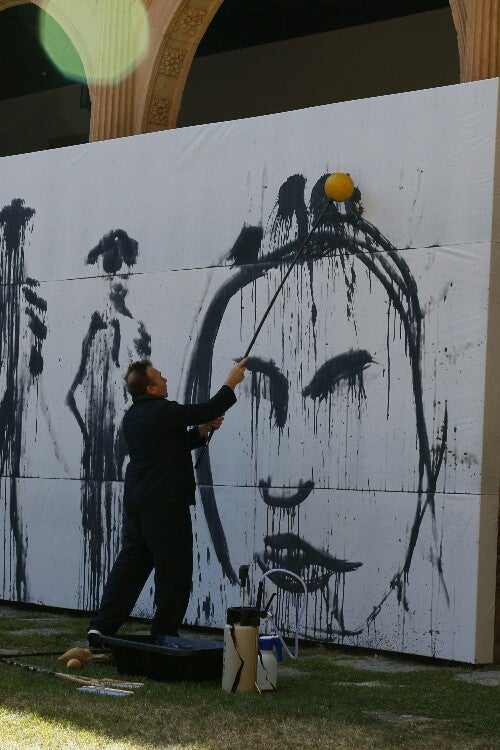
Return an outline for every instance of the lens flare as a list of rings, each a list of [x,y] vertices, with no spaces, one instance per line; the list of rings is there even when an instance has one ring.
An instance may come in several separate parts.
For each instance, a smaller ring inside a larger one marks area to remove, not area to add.
[[[86,77],[82,61],[78,53],[70,39],[64,30],[54,19],[51,15],[42,11],[40,18],[40,31],[41,41],[46,54],[60,71],[69,79],[80,82],[86,82]]]
[[[69,79],[96,84],[114,84],[128,76],[138,65],[147,53],[149,45],[149,18],[141,0],[46,0],[43,5],[39,28],[40,40],[46,53],[56,67]]]

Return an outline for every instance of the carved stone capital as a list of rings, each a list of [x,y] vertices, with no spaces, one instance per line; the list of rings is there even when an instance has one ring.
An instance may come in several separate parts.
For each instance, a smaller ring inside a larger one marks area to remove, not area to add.
[[[465,69],[465,80],[469,81],[495,77],[499,75],[499,57],[500,45],[499,26],[500,0],[475,0],[469,3],[467,15],[466,60]]]
[[[450,6],[457,35],[458,48],[459,52],[460,72],[461,81],[464,81],[465,69],[465,54],[466,40],[467,18],[467,4],[468,0],[450,0]]]

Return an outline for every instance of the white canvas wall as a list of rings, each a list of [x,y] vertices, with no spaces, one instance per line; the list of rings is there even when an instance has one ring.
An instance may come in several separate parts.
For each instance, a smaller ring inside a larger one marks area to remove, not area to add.
[[[483,474],[484,393],[491,255],[499,239],[492,230],[498,94],[498,81],[476,83],[93,144],[1,160],[0,208],[21,197],[33,210],[25,239],[3,235],[3,299],[10,302],[3,317],[0,383],[18,399],[2,411],[6,430],[2,455],[3,598],[85,609],[95,608],[119,539],[122,459],[113,444],[127,403],[120,379],[129,361],[137,358],[141,330],[150,337],[153,362],[168,376],[170,397],[183,401],[192,391],[192,372],[212,370],[210,389],[216,391],[235,357],[241,356],[288,263],[287,245],[313,216],[309,201],[315,184],[327,171],[349,171],[360,191],[355,231],[346,217],[327,214],[311,262],[295,269],[255,345],[253,367],[209,452],[214,489],[206,488],[206,472],[197,474],[201,490],[195,512],[195,570],[188,622],[221,627],[227,606],[239,601],[233,573],[241,563],[251,563],[253,585],[272,561],[292,566],[318,588],[309,595],[303,635],[356,645],[425,654],[464,661],[488,660],[493,638],[492,620],[477,595],[481,512],[495,506],[495,476],[486,489]],[[103,402],[102,432],[112,449],[113,472],[89,474],[82,460],[82,432],[74,415]],[[102,262],[86,263],[87,254],[112,230],[121,230],[138,243],[136,262],[106,274]],[[264,234],[258,255],[241,253],[235,265],[227,256],[249,226]],[[277,618],[290,631],[295,620],[295,594],[280,590]],[[306,390],[328,360],[340,379],[335,387],[320,377],[324,392],[314,398]],[[259,371],[270,359],[286,378],[288,399]],[[494,579],[495,523],[480,540]],[[7,260],[9,242],[25,254],[25,276]],[[30,375],[30,353],[34,342],[43,355],[43,372]],[[152,614],[152,595],[149,583],[139,600],[135,613]],[[206,507],[217,507],[222,526],[207,528]],[[97,314],[102,328],[82,350]],[[217,308],[217,294],[231,286],[226,307]],[[33,333],[33,319],[47,326],[46,338]],[[73,412],[65,401],[69,391],[75,396]],[[207,321],[215,309],[218,332]],[[119,321],[119,348],[111,354]],[[12,340],[20,342],[14,362]],[[420,348],[417,362],[410,343]]]

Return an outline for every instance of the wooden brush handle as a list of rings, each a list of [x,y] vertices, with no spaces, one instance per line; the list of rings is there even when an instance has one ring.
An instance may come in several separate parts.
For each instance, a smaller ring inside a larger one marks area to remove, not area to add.
[[[53,672],[54,676],[60,678],[64,679],[84,685],[88,685],[91,684],[90,679],[85,677],[80,677],[66,673]]]

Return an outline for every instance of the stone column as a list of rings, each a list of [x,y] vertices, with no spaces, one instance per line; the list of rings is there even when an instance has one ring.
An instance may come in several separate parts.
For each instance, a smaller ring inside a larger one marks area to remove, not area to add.
[[[133,115],[135,104],[135,86],[136,72],[134,68],[125,78],[116,83],[100,83],[99,71],[106,73],[113,68],[127,68],[127,58],[133,45],[133,36],[141,31],[135,29],[130,15],[119,11],[122,0],[101,0],[102,11],[99,16],[99,24],[96,30],[97,41],[96,48],[96,67],[98,72],[95,80],[89,80],[89,88],[92,105],[89,140],[94,141],[129,135],[133,133]]]
[[[450,5],[457,33],[460,61],[461,81],[464,82],[500,76],[500,41],[499,28],[500,0],[450,0]]]
[[[192,61],[198,45],[211,21],[223,0],[185,0],[170,24],[159,47],[146,92],[140,120],[137,125],[141,132],[149,132],[175,127],[180,106],[183,91]]]

